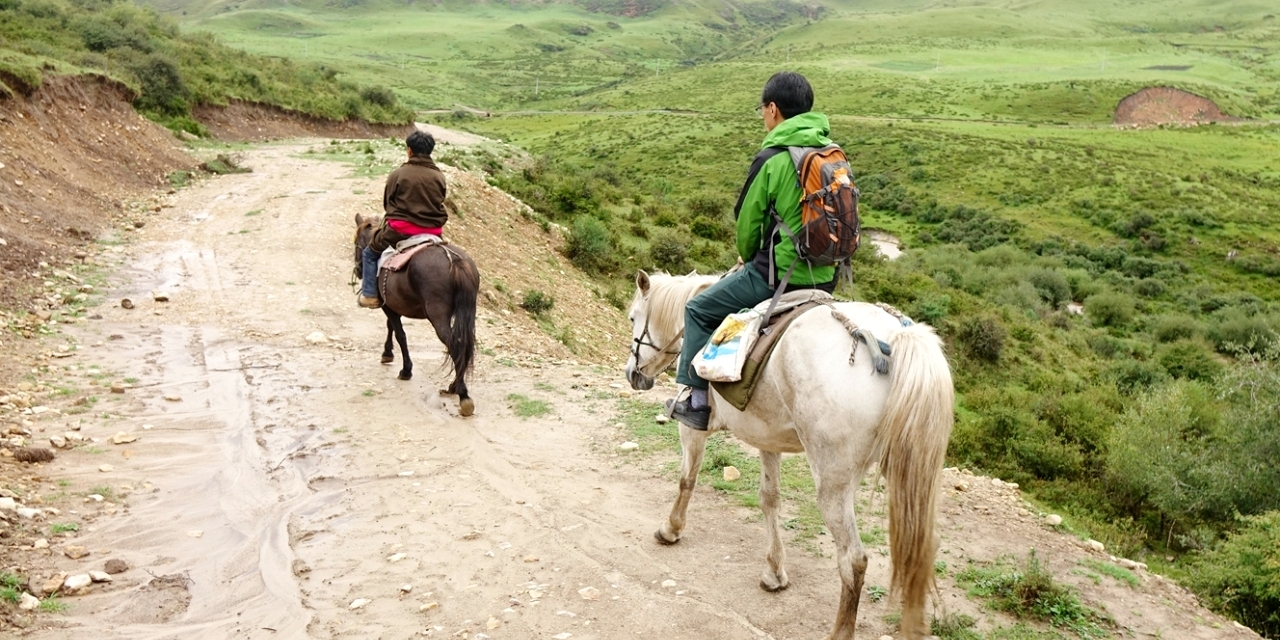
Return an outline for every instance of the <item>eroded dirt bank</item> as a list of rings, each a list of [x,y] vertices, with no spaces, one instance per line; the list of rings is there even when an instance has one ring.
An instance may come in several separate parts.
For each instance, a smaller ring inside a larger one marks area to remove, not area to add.
[[[509,209],[474,207],[451,236],[475,254],[485,279],[526,277],[585,309],[573,327],[604,346],[597,365],[579,360],[541,333],[501,293],[488,289],[478,325],[481,353],[472,384],[477,416],[459,419],[453,399],[440,397],[442,353],[424,322],[408,327],[417,367],[413,381],[395,381],[396,369],[377,363],[384,334],[382,314],[356,308],[349,282],[354,214],[375,211],[381,180],[351,177],[350,166],[304,156],[308,142],[262,146],[245,154],[254,173],[219,177],[180,191],[126,250],[98,315],[45,340],[30,396],[45,411],[9,413],[38,439],[71,432],[94,440],[64,451],[51,463],[27,467],[17,499],[42,511],[14,525],[5,570],[21,570],[34,585],[122,558],[131,568],[81,595],[63,596],[68,612],[17,619],[26,638],[323,638],[824,638],[836,607],[838,581],[825,535],[815,545],[827,558],[792,547],[789,553],[790,590],[769,595],[756,587],[762,564],[763,533],[756,511],[730,505],[709,488],[698,489],[683,542],[660,548],[650,536],[669,509],[676,487],[664,474],[669,454],[620,453],[616,420],[620,359],[627,346],[620,314],[594,306],[585,281],[561,265],[536,226]],[[1107,559],[1046,526],[1012,488],[960,473],[948,473],[942,510],[943,560],[953,567],[1035,549],[1050,570],[1116,619],[1116,635],[1204,638],[1257,638],[1198,607],[1187,593],[1145,572],[1137,588],[1106,579],[1097,584],[1073,571],[1082,558]],[[937,610],[972,614],[986,626],[1013,623],[1001,614],[983,610],[944,576]],[[860,637],[891,633],[892,603],[863,598]],[[888,586],[886,546],[873,544],[867,585]],[[521,419],[512,411],[513,394],[544,401],[552,410],[544,417]],[[860,524],[884,527],[872,505]],[[658,401],[672,390],[661,386],[641,396]],[[88,556],[69,558],[67,547],[83,547]],[[153,302],[152,290],[168,294],[169,302]]]

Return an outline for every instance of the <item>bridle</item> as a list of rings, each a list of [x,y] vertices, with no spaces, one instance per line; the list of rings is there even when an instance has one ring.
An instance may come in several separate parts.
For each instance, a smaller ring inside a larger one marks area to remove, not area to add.
[[[652,340],[650,329],[650,309],[646,309],[646,317],[644,329],[640,336],[633,339],[632,355],[636,363],[635,370],[643,374],[651,361],[641,365],[640,350],[642,346],[649,347],[658,352],[657,356],[670,355],[680,355],[680,350],[670,351],[671,347],[681,340],[684,334],[684,327],[663,347],[658,347]]]

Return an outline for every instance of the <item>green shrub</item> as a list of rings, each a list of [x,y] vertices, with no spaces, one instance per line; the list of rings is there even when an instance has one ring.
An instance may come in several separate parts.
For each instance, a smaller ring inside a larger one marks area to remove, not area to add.
[[[1102,326],[1118,326],[1127,324],[1132,321],[1135,312],[1134,303],[1131,297],[1125,294],[1113,291],[1095,294],[1087,299],[1084,304],[1085,313],[1094,324]]]
[[[1159,363],[1132,359],[1115,362],[1105,370],[1105,376],[1111,380],[1120,392],[1129,395],[1144,391],[1168,380],[1169,375]]]
[[[1193,318],[1183,315],[1159,316],[1154,323],[1153,334],[1158,342],[1171,342],[1190,339],[1198,337],[1202,330],[1200,323]]]
[[[704,215],[699,215],[694,217],[690,224],[690,230],[693,235],[706,239],[722,241],[730,239],[733,234],[733,229],[717,218],[713,219]]]
[[[673,273],[680,273],[687,269],[689,252],[691,243],[689,239],[679,232],[667,230],[662,230],[653,234],[649,250],[650,259],[657,268]]]
[[[996,316],[980,316],[967,319],[961,326],[958,337],[967,350],[975,357],[990,362],[999,361],[1009,334],[1001,321]]]
[[[1065,276],[1055,270],[1040,268],[1032,271],[1028,276],[1028,280],[1038,293],[1042,300],[1049,304],[1051,308],[1056,309],[1071,300],[1072,289]]]
[[[1155,298],[1164,294],[1167,287],[1162,281],[1154,278],[1145,278],[1138,281],[1135,285],[1134,290],[1138,295],[1149,298]]]
[[[538,290],[530,290],[525,292],[523,299],[520,306],[534,316],[539,316],[551,310],[554,306],[554,300],[552,296]]]
[[[1082,604],[1074,591],[1070,587],[1057,583],[1051,574],[1045,570],[1032,550],[1025,563],[1018,565],[1006,558],[990,564],[972,564],[956,575],[957,582],[968,589],[969,594],[988,600],[993,607],[1020,617],[1044,621],[1055,627],[1067,629],[1085,638],[1100,638],[1108,636],[1099,624],[1103,619],[1100,615]]]
[[[141,111],[154,113],[162,116],[185,115],[189,111],[191,93],[186,84],[176,61],[164,54],[152,53],[141,60],[130,69],[138,79],[141,86],[140,96],[135,101],[134,106]]]
[[[1164,346],[1157,352],[1157,360],[1168,373],[1175,378],[1208,381],[1213,379],[1223,370],[1223,365],[1215,358],[1211,351],[1199,342],[1192,340],[1181,340]]]
[[[929,293],[917,299],[911,309],[910,315],[914,318],[932,325],[936,324],[947,316],[951,307],[951,297],[945,294],[937,293]]]
[[[615,256],[616,244],[604,223],[593,217],[585,215],[581,215],[573,220],[565,250],[566,254],[575,265],[588,272],[599,273],[610,271],[615,264]]]
[[[1225,353],[1232,353],[1239,349],[1251,351],[1262,349],[1280,339],[1280,320],[1273,320],[1257,315],[1249,316],[1239,309],[1232,308],[1225,311],[1207,330],[1207,335],[1219,351]]]
[[[1241,528],[1215,549],[1198,555],[1190,565],[1186,582],[1210,608],[1241,622],[1265,637],[1272,638],[1280,637],[1280,511],[1271,511],[1264,514],[1241,519]]]

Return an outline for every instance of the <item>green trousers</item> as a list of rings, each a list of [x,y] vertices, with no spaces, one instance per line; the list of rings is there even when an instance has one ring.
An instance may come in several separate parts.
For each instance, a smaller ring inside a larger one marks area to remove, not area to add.
[[[750,308],[772,297],[773,293],[762,274],[749,264],[733,273],[728,275],[695,297],[685,307],[685,333],[677,370],[676,382],[696,388],[706,389],[709,383],[698,376],[691,366],[692,359],[702,347],[706,345],[713,333],[728,315]],[[788,291],[798,287],[789,286]]]

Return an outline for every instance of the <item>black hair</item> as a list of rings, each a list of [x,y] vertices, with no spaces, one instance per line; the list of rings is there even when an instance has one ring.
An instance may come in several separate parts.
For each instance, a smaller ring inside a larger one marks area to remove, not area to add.
[[[806,78],[797,72],[789,71],[781,71],[771,76],[764,86],[761,99],[762,106],[774,102],[784,119],[808,112],[812,109],[814,98],[813,90]]]
[[[406,138],[406,144],[415,156],[426,157],[430,156],[435,146],[435,140],[432,135],[423,131],[415,131]]]

